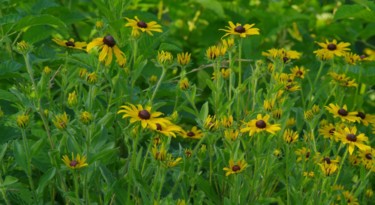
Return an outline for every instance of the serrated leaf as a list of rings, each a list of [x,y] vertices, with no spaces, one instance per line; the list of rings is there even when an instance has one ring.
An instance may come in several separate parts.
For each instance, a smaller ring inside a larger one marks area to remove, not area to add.
[[[13,30],[18,31],[22,30],[25,31],[32,26],[45,25],[51,26],[55,28],[60,28],[61,31],[67,30],[67,27],[63,21],[56,17],[51,15],[43,14],[44,15],[32,16],[28,16],[24,17],[18,21]]]
[[[53,167],[51,168],[45,173],[43,175],[40,179],[38,185],[38,187],[36,191],[39,196],[41,196],[43,193],[44,189],[55,175],[56,173],[56,169],[57,168]]]

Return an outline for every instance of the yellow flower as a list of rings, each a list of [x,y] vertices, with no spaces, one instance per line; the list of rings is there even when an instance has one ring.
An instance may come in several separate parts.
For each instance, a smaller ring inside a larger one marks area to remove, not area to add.
[[[354,53],[348,52],[349,53],[345,53],[344,55],[346,63],[347,63],[351,65],[356,65],[357,62],[362,60],[360,56]]]
[[[43,70],[43,72],[45,75],[49,75],[52,71],[50,67],[46,66],[45,66]]]
[[[73,169],[79,169],[88,166],[88,164],[86,162],[86,156],[80,156],[80,154],[77,154],[75,158],[73,153],[72,152],[72,157],[71,159],[66,155],[63,156],[62,160],[68,168]]]
[[[358,112],[348,112],[347,110],[347,106],[345,105],[342,107],[341,107],[336,104],[330,103],[329,106],[325,106],[326,110],[333,114],[334,118],[339,118],[343,121],[356,122],[360,121],[360,119],[361,118],[357,117]]]
[[[332,160],[328,157],[325,157],[322,162],[318,164],[320,167],[323,173],[327,176],[329,176],[336,172],[338,168],[338,161],[334,160]]]
[[[370,147],[370,148],[363,150],[360,151],[360,156],[362,164],[364,165],[366,169],[372,169],[375,165],[375,150]]]
[[[186,203],[184,199],[179,199],[178,198],[177,203],[176,205],[186,205]]]
[[[87,124],[91,122],[93,118],[91,113],[87,111],[83,111],[80,115],[80,116],[79,118],[82,123]]]
[[[282,115],[282,109],[279,108],[272,111],[272,117],[275,119],[280,119]]]
[[[323,136],[324,138],[328,138],[332,140],[335,139],[337,142],[338,140],[338,139],[334,137],[334,134],[336,130],[336,128],[332,123],[328,123],[330,124],[321,125],[319,129],[319,134]]]
[[[204,122],[204,128],[210,130],[216,130],[218,128],[219,124],[218,119],[217,121],[215,114],[214,116],[208,115]]]
[[[28,125],[30,121],[30,118],[28,114],[22,114],[18,115],[16,120],[18,127],[22,128],[26,128]]]
[[[177,61],[180,66],[183,66],[188,65],[190,61],[191,55],[191,54],[187,52],[185,53],[181,53],[177,54]]]
[[[227,128],[231,127],[233,124],[233,117],[231,114],[230,116],[226,117],[228,116],[224,116],[221,121],[222,126],[226,127]]]
[[[226,26],[226,29],[218,29],[226,32],[226,33],[222,38],[227,36],[230,35],[237,35],[241,37],[242,38],[244,38],[251,35],[259,35],[259,29],[257,28],[251,28],[256,24],[248,24],[242,25],[239,23],[234,24],[232,21],[229,21],[229,26]]]
[[[78,102],[77,98],[77,94],[76,91],[74,91],[68,94],[68,105],[71,107],[75,106],[75,104],[76,106]]]
[[[195,125],[190,131],[182,131],[181,134],[183,138],[196,139],[200,139],[204,136],[203,135],[202,131],[197,128]]]
[[[150,106],[143,108],[143,106],[139,104],[136,106],[132,104],[128,104],[130,105],[125,105],[121,106],[119,112],[118,110],[117,114],[124,113],[122,117],[123,118],[131,117],[130,118],[130,123],[141,122],[142,127],[144,128],[148,127],[154,130],[158,129],[157,128],[157,123],[163,126],[171,122],[164,118],[160,118],[160,116],[164,114],[160,112],[152,112]]]
[[[355,147],[357,147],[361,150],[365,150],[370,149],[370,146],[363,144],[367,142],[368,142],[368,138],[362,133],[361,134],[357,134],[357,129],[354,125],[353,127],[346,127],[335,132],[334,135],[341,140],[343,144],[347,144],[349,146],[348,149],[348,150],[351,156],[353,152]]]
[[[228,49],[234,46],[234,38],[229,38],[225,39],[222,39],[221,41],[222,45],[228,48]]]
[[[225,138],[229,141],[235,141],[238,137],[239,136],[239,132],[238,130],[226,129],[224,132],[224,134]]]
[[[104,22],[100,20],[99,20],[95,22],[95,25],[96,29],[102,29],[104,26]]]
[[[280,158],[282,155],[282,151],[280,149],[276,149],[273,151],[273,155],[278,158]]]
[[[295,118],[291,117],[292,118],[288,118],[286,125],[290,127],[294,126],[296,123],[296,122]]]
[[[303,66],[299,67],[300,66],[296,66],[292,68],[291,69],[292,75],[293,75],[298,78],[304,79],[305,74],[310,70],[304,68]]]
[[[181,79],[179,83],[179,86],[181,90],[187,90],[190,86],[189,87],[189,82],[188,78],[184,77],[186,78]]]
[[[85,48],[87,44],[86,42],[75,42],[73,38],[71,38],[68,40],[64,40],[57,38],[53,38],[52,40],[57,44],[64,47],[77,49],[80,50],[84,50],[84,46]]]
[[[151,84],[155,84],[157,82],[158,78],[156,75],[152,75],[149,79],[149,83]]]
[[[164,124],[156,123],[156,129],[154,129],[155,131],[164,135],[168,137],[176,137],[176,133],[179,133],[183,131],[183,130],[180,126],[176,125],[169,121]]]
[[[94,84],[98,82],[98,76],[96,72],[91,72],[93,73],[89,73],[87,76],[87,82],[91,84]]]
[[[293,59],[299,59],[301,55],[302,54],[298,52],[293,50],[279,49],[272,48],[266,52],[262,52],[262,55],[267,57],[271,60],[276,60],[278,59],[285,63],[286,63]]]
[[[224,56],[227,50],[227,47],[223,46],[219,46],[213,45],[215,46],[210,46],[206,51],[206,57],[210,60],[214,60],[219,57],[222,56]]]
[[[374,194],[372,189],[370,188],[368,188],[367,190],[366,188],[365,195],[367,198],[371,198],[373,195]]]
[[[350,194],[352,193],[348,191],[344,191],[343,194],[344,198],[343,200],[345,204],[350,205],[359,205],[358,199],[352,194]],[[341,197],[338,199],[341,200]]]
[[[85,79],[85,77],[88,72],[86,68],[80,68],[79,73],[79,77],[83,79],[84,77]]]
[[[281,129],[279,124],[275,124],[273,125],[269,123],[268,122],[268,121],[270,117],[269,115],[265,115],[264,118],[261,114],[257,114],[257,119],[252,120],[246,124],[246,127],[241,129],[240,131],[243,132],[249,132],[249,136],[251,136],[256,133],[266,131],[272,134],[274,134]]]
[[[236,162],[235,162],[231,159],[229,162],[229,167],[224,167],[223,170],[226,171],[226,174],[224,175],[228,176],[232,174],[236,174],[241,172],[245,170],[246,169],[248,165],[245,160],[240,160]]]
[[[158,53],[157,60],[159,64],[171,64],[173,60],[173,57],[171,53],[166,51],[158,51]]]
[[[343,56],[346,52],[350,50],[351,49],[346,47],[350,46],[350,43],[347,43],[343,42],[337,43],[337,39],[336,41],[335,39],[331,42],[327,40],[326,39],[326,43],[319,42],[317,43],[323,50],[331,55],[339,56]],[[314,51],[314,53],[317,53],[317,51]]]
[[[224,79],[228,79],[229,78],[231,73],[231,69],[227,68],[229,69],[226,69],[222,68],[221,70],[221,74]]]
[[[175,159],[173,158],[171,154],[169,154],[167,155],[166,164],[168,168],[169,166],[169,168],[177,166],[181,161],[182,159],[183,158],[179,157]]]
[[[125,19],[129,22],[124,25],[127,27],[132,27],[132,31],[131,35],[134,37],[138,37],[140,34],[140,32],[145,32],[152,36],[153,36],[153,33],[151,32],[162,32],[161,25],[159,25],[156,21],[152,21],[147,23],[141,20],[136,16],[132,19],[127,18]]]
[[[112,36],[110,35],[106,35],[105,37],[101,38],[97,38],[88,44],[86,49],[88,53],[89,52],[95,47],[99,47],[99,51],[100,49],[101,51],[99,55],[99,61],[101,62],[105,61],[105,65],[107,66],[111,64],[113,57],[113,53],[116,57],[116,62],[117,62],[119,66],[124,66],[126,63],[126,57],[125,55],[119,48],[116,44],[116,42]]]
[[[272,111],[275,105],[275,98],[271,98],[273,99],[265,99],[263,103],[263,108],[267,111],[269,112]]]
[[[313,178],[315,175],[313,171],[309,171],[311,172],[303,172],[303,176]]]
[[[166,151],[164,143],[159,147],[161,148],[157,148],[155,145],[152,149],[152,152],[154,159],[161,161],[164,161],[165,160],[167,155],[167,151]]]
[[[53,122],[56,127],[57,128],[61,130],[66,128],[69,121],[68,117],[65,111],[63,114],[60,114],[56,115],[54,120],[53,121]]]
[[[298,132],[294,131],[290,129],[286,129],[284,132],[283,137],[284,141],[288,143],[289,144],[297,141],[299,136],[298,137]]]
[[[298,162],[303,161],[301,160],[307,161],[310,157],[311,153],[310,149],[305,148],[307,147],[303,147],[301,148],[296,150],[295,153],[298,156],[297,161]]]
[[[330,52],[325,49],[319,49],[315,51],[314,52],[319,59],[322,60],[328,60],[333,59],[334,55],[332,52]]]
[[[33,50],[33,46],[25,41],[23,39],[21,42],[17,42],[15,49],[15,51],[22,55],[24,55],[32,51]]]
[[[357,115],[357,117],[359,117],[361,122],[362,122],[363,125],[367,126],[370,124],[368,123],[375,124],[375,116],[370,114],[366,114],[363,112],[359,111]]]

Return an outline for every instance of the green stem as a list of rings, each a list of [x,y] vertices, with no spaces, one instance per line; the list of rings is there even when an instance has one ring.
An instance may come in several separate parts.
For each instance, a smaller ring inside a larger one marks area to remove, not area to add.
[[[242,46],[242,39],[240,39],[239,46],[239,52],[238,57],[239,55],[238,62],[238,80],[237,93],[238,91],[237,100],[237,110],[236,108],[237,119],[240,119],[240,112],[241,102],[239,97],[241,92],[242,78]]]
[[[158,192],[157,202],[159,202],[161,195],[162,190],[165,180],[165,174],[166,176],[165,170],[164,168],[160,168],[162,169],[160,173],[162,175],[161,177],[160,184]]]
[[[348,151],[348,147],[347,150],[345,152],[344,157],[343,157],[341,162],[340,165],[339,169],[337,174],[333,185],[336,185],[338,179],[344,163],[346,159]]]
[[[78,174],[76,170],[73,170],[73,174],[74,186],[74,191],[77,199],[79,200],[79,187],[78,178],[77,174]]]
[[[320,75],[324,66],[324,61],[321,61],[321,63],[316,77],[313,85],[314,86],[311,90],[313,90],[313,88],[315,89],[318,79],[319,81]]]
[[[167,69],[164,67],[162,69],[162,73],[157,83],[154,91],[150,100],[150,104],[152,104],[154,98],[157,92],[162,81],[166,74]]]
[[[31,160],[31,154],[29,146],[27,139],[25,130],[23,129],[21,130],[22,136],[22,138],[24,149],[27,162],[27,170],[25,170],[28,178],[29,184],[33,194],[36,201],[37,202],[38,202],[38,198],[36,194],[34,185],[32,177]]]

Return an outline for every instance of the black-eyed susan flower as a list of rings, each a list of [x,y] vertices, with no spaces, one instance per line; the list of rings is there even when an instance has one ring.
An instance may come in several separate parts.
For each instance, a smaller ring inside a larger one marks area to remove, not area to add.
[[[343,121],[356,122],[361,120],[359,119],[361,118],[357,117],[358,112],[348,112],[347,107],[346,105],[345,105],[341,107],[336,104],[330,103],[329,106],[325,106],[326,110],[333,114],[334,118],[339,118]]]
[[[159,25],[156,21],[152,21],[147,23],[146,22],[141,20],[136,16],[135,15],[134,19],[125,18],[128,22],[124,25],[127,27],[132,27],[132,31],[131,35],[134,37],[138,37],[140,34],[140,32],[145,32],[151,36],[153,36],[153,33],[151,32],[162,32],[161,25]]]
[[[197,128],[198,127],[194,126],[190,129],[192,130],[186,131],[182,131],[181,134],[183,138],[194,139],[200,139],[204,136],[203,135],[202,131]]]
[[[88,70],[85,68],[80,68],[79,71],[79,77],[83,79],[85,78],[87,73],[88,73]]]
[[[101,38],[97,38],[88,44],[86,49],[89,53],[94,47],[98,47],[101,51],[99,55],[99,61],[102,62],[104,61],[106,66],[110,65],[112,61],[113,57],[113,55],[115,55],[117,64],[121,66],[124,66],[126,62],[126,57],[124,53],[120,50],[116,43],[115,39],[110,35],[106,35],[105,37]]]
[[[226,29],[218,29],[226,32],[226,33],[222,38],[227,37],[225,36],[231,35],[238,36],[242,38],[246,38],[247,36],[254,35],[259,35],[259,30],[258,28],[254,28],[252,27],[256,24],[247,24],[243,25],[239,23],[234,24],[232,21],[229,21],[229,26],[226,26]]]
[[[86,156],[82,156],[79,154],[77,154],[74,158],[74,154],[72,152],[72,157],[71,159],[66,155],[63,156],[62,160],[67,167],[71,169],[80,169],[87,166],[89,165],[86,162],[87,159]]]
[[[166,159],[167,155],[167,151],[165,147],[165,145],[163,142],[162,145],[160,147],[154,146],[153,146],[152,150],[152,154],[155,160],[162,161],[164,161]]]
[[[226,39],[222,39],[221,41],[222,45],[228,48],[229,49],[233,47],[234,45],[234,38],[228,38]]]
[[[208,115],[205,120],[204,123],[204,128],[208,130],[215,130],[217,129],[219,125],[219,121],[217,120],[215,115],[211,116],[212,115]]]
[[[288,119],[286,125],[286,126],[291,127],[295,125],[296,123],[296,119],[293,117],[289,118]]]
[[[323,61],[329,60],[334,58],[334,54],[333,53],[328,51],[325,49],[319,49],[313,52],[315,53],[317,58]]]
[[[338,169],[338,162],[337,160],[333,160],[328,157],[324,157],[321,163],[318,164],[324,174],[324,175],[329,176],[335,173]]]
[[[248,165],[244,159],[243,161],[243,159],[236,162],[232,159],[230,160],[229,161],[229,167],[224,167],[223,170],[227,173],[224,175],[228,176],[232,174],[237,174],[244,171],[247,167]]]
[[[272,112],[272,117],[275,119],[280,119],[282,115],[282,113],[283,113],[281,108],[277,108],[279,109],[274,109]]]
[[[191,54],[187,52],[185,53],[181,53],[177,54],[177,61],[180,66],[184,66],[188,65],[190,61],[191,55]]]
[[[168,168],[169,166],[169,168],[177,166],[181,161],[182,159],[181,157],[173,158],[171,154],[168,154],[166,160],[165,164],[166,164]]]
[[[355,64],[363,59],[358,55],[354,53],[350,52],[348,52],[344,54],[344,56],[345,62],[351,65],[357,65]]]
[[[169,123],[170,123],[167,119],[159,117],[163,115],[163,113],[159,112],[152,112],[151,107],[146,105],[145,109],[142,105],[139,104],[136,106],[132,104],[127,104],[129,105],[124,105],[120,107],[120,109],[117,113],[117,114],[124,113],[122,117],[123,118],[125,118],[129,117],[130,119],[130,123],[140,122],[142,127],[144,128],[148,127],[154,130],[157,130],[157,123],[160,125],[164,126]]]
[[[83,50],[85,49],[83,48],[87,46],[87,43],[85,42],[75,42],[73,38],[68,39],[70,40],[65,40],[57,38],[53,38],[52,40],[57,44],[64,47],[76,49]]]
[[[364,54],[365,52],[366,56],[364,59],[365,60],[371,61],[375,61],[375,50],[369,48],[365,48],[367,49],[364,49]]]
[[[375,150],[371,148],[368,149],[362,150],[361,149],[359,157],[360,157],[361,160],[361,163],[368,169],[370,169],[374,167],[375,165]]]
[[[191,149],[186,149],[185,148],[184,153],[186,157],[186,158],[190,158],[192,156],[193,152]]]
[[[297,141],[299,136],[298,137],[298,132],[294,131],[290,129],[286,129],[284,132],[283,137],[284,141],[289,144],[293,143]]]
[[[343,197],[339,196],[338,198],[340,201],[343,200],[345,204],[350,205],[359,205],[358,199],[350,192],[348,191],[344,191],[342,194]]]
[[[180,133],[183,129],[179,126],[172,123],[172,122],[169,121],[164,124],[156,123],[156,129],[154,129],[155,131],[164,135],[168,137],[176,137],[176,133]]]
[[[336,130],[335,124],[334,126],[332,123],[328,123],[330,124],[321,125],[318,131],[320,132],[318,133],[324,137],[324,138],[328,138],[332,140],[335,139],[337,141],[339,140],[333,136],[335,136],[334,134]]]
[[[265,115],[263,118],[262,114],[258,114],[257,117],[257,119],[252,120],[247,123],[246,122],[246,127],[243,128],[239,131],[244,132],[249,132],[249,136],[252,136],[253,134],[266,131],[272,134],[274,134],[281,129],[279,124],[272,124],[268,122],[268,121],[270,117],[269,115]]]
[[[171,64],[173,61],[173,56],[170,52],[166,51],[161,50],[163,51],[158,51],[157,60],[160,65],[167,64]]]
[[[190,87],[188,78],[184,77],[186,78],[181,79],[179,82],[179,88],[182,90],[186,90]]]
[[[92,72],[87,74],[87,78],[86,79],[89,84],[93,84],[97,83],[99,79],[97,78],[99,78],[97,73],[96,72]]]
[[[231,115],[227,116],[223,116],[221,120],[221,125],[224,127],[228,128],[232,126],[233,124],[233,116]]]
[[[361,162],[361,160],[359,156],[355,154],[349,156],[349,160],[350,164],[356,166],[360,164]]]
[[[358,111],[357,117],[359,117],[362,124],[366,126],[368,126],[370,124],[375,124],[375,117],[374,115],[363,113],[365,112]]]
[[[234,141],[238,138],[239,134],[239,132],[240,131],[231,129],[227,129],[224,131],[224,135],[225,139],[227,139],[229,141]]]
[[[299,59],[301,55],[301,53],[293,50],[279,49],[272,48],[266,52],[262,52],[262,55],[267,57],[271,60],[273,61],[278,59],[285,63],[289,62],[291,60]]]
[[[346,87],[357,87],[358,85],[355,81],[354,79],[351,79],[344,74],[340,74],[333,72],[329,72],[328,74],[332,77],[333,81],[341,86]]]
[[[295,153],[297,156],[297,162],[299,162],[303,160],[306,161],[310,159],[311,151],[311,150],[305,147],[303,147],[301,148],[296,150]]]
[[[351,48],[346,48],[351,45],[349,44],[351,43],[341,42],[339,44],[335,38],[334,40],[330,42],[327,39],[325,43],[320,42],[316,43],[326,52],[332,55],[339,56],[344,56],[345,53],[351,50],[349,49]],[[317,51],[314,51],[314,53],[317,53]]]
[[[32,51],[33,50],[33,46],[29,43],[23,40],[19,42],[17,42],[17,43],[14,49],[15,49],[15,51],[22,55],[24,55]]]
[[[17,122],[18,127],[22,128],[26,128],[28,125],[30,121],[30,116],[27,114],[22,114],[18,115],[16,119],[16,124]]]
[[[293,75],[297,78],[305,79],[304,78],[304,77],[309,70],[304,68],[303,66],[296,66],[290,69],[292,73],[292,75]]]
[[[79,119],[82,123],[87,124],[88,124],[92,121],[93,117],[91,113],[87,111],[83,111],[82,113],[81,111],[81,115],[80,113]]]
[[[275,100],[277,99],[273,98],[271,99],[265,99],[263,103],[263,108],[267,111],[269,112],[272,111],[275,106]]]
[[[223,46],[219,46],[213,45],[215,46],[210,46],[206,51],[206,57],[210,60],[214,60],[219,57],[222,56],[224,56],[227,50],[227,47]]]
[[[56,128],[60,129],[61,130],[65,129],[67,127],[69,120],[67,115],[65,111],[63,114],[60,114],[56,115],[53,121],[54,124]]]
[[[78,102],[77,95],[76,91],[74,91],[68,94],[68,106],[73,107],[76,105],[77,105]]]
[[[278,158],[281,158],[282,156],[282,151],[280,149],[276,149],[273,151],[273,155]]]
[[[336,137],[340,139],[343,144],[347,144],[348,146],[348,150],[350,154],[351,155],[356,147],[360,149],[361,150],[365,150],[370,149],[370,146],[364,144],[368,142],[368,138],[363,133],[357,134],[357,129],[354,125],[353,127],[345,127],[344,129],[340,129],[338,130],[334,133]]]

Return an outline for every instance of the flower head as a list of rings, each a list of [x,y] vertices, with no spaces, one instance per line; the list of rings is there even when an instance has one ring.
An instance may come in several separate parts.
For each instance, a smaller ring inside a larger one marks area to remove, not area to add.
[[[164,124],[156,123],[156,129],[154,129],[155,131],[164,135],[168,137],[176,137],[176,133],[180,133],[183,129],[179,126],[172,123],[172,122],[169,121]]]
[[[110,35],[106,35],[105,37],[101,38],[97,38],[88,44],[86,49],[89,53],[94,47],[98,47],[101,51],[99,55],[99,61],[102,62],[104,61],[106,66],[110,65],[112,61],[113,57],[113,53],[116,57],[116,61],[120,66],[124,66],[126,62],[126,57],[124,53],[120,50],[116,43],[115,39]]]
[[[298,132],[294,131],[290,129],[286,129],[284,132],[283,137],[284,141],[289,144],[290,144],[297,141],[299,136],[298,137]]]
[[[343,144],[347,144],[348,146],[348,150],[351,156],[353,152],[355,147],[359,148],[361,150],[365,150],[370,149],[370,146],[363,144],[369,141],[368,140],[368,139],[363,133],[357,134],[357,129],[354,125],[353,127],[346,127],[335,132],[335,136],[340,139]]]
[[[233,162],[235,161],[231,159],[229,162],[229,167],[224,167],[223,170],[226,171],[226,174],[224,175],[228,176],[232,174],[237,174],[243,171],[247,168],[248,165],[245,160],[240,160],[236,162]]]
[[[93,118],[91,113],[87,111],[83,111],[80,115],[79,118],[81,122],[85,124],[89,124],[92,120]]]
[[[184,66],[188,65],[190,61],[191,55],[191,54],[187,52],[185,53],[181,53],[177,54],[177,61],[180,66]]]
[[[251,120],[250,122],[246,123],[246,127],[243,128],[239,131],[244,132],[249,132],[249,136],[251,136],[256,133],[265,131],[270,133],[273,134],[274,134],[281,129],[279,124],[270,124],[268,121],[270,117],[269,115],[265,115],[264,118],[261,114],[257,114],[257,119]]]
[[[132,31],[131,35],[134,37],[138,37],[140,34],[140,32],[145,32],[149,34],[150,36],[154,36],[152,32],[162,32],[161,25],[159,25],[156,21],[152,21],[147,23],[146,22],[141,20],[136,16],[135,15],[134,19],[125,18],[128,22],[124,25],[127,27],[132,27]]]
[[[56,115],[54,120],[53,121],[53,122],[56,127],[57,128],[61,130],[65,129],[66,128],[69,121],[68,117],[65,111],[63,114],[60,114]]]
[[[225,37],[229,35],[233,35],[237,36],[237,35],[242,38],[244,38],[251,35],[259,35],[259,29],[257,28],[251,28],[256,24],[247,24],[243,25],[239,23],[234,24],[232,21],[229,21],[229,26],[226,26],[226,29],[218,29],[226,32],[226,34],[222,37]]]
[[[86,162],[86,156],[80,156],[80,154],[77,154],[75,158],[73,153],[72,152],[72,157],[71,159],[66,155],[63,156],[62,160],[68,168],[73,169],[79,169],[88,166],[88,164]]]
[[[320,55],[323,53],[330,57],[337,56],[344,56],[345,53],[351,49],[346,47],[350,46],[350,43],[347,43],[343,42],[337,43],[337,39],[336,41],[335,39],[331,42],[327,40],[326,41],[325,43],[320,42],[316,43],[322,48],[313,52]]]
[[[173,56],[170,52],[166,51],[158,51],[158,53],[157,60],[159,64],[171,64],[173,60]]]
[[[354,122],[360,121],[359,117],[357,117],[358,112],[348,112],[347,107],[345,104],[343,107],[341,107],[336,104],[336,105],[332,103],[328,105],[330,106],[325,106],[326,110],[333,114],[334,118],[339,118],[343,121]]]
[[[70,40],[65,40],[57,38],[53,38],[52,40],[57,44],[64,47],[76,49],[80,50],[84,50],[84,46],[85,48],[87,44],[86,42],[75,42],[73,38],[68,39]]]
[[[30,116],[27,114],[20,114],[22,115],[18,115],[16,121],[16,122],[18,126],[18,127],[22,128],[26,128],[28,125],[30,121]]]
[[[161,126],[166,126],[166,124],[170,123],[167,119],[159,117],[164,114],[160,112],[152,112],[150,106],[145,107],[145,108],[141,105],[139,104],[136,106],[132,104],[128,104],[130,105],[125,105],[121,106],[119,112],[118,110],[117,114],[124,113],[122,117],[123,118],[131,117],[130,118],[130,123],[141,122],[142,127],[144,128],[148,127],[154,130],[157,130],[157,123]]]
[[[198,127],[194,126],[190,129],[192,130],[186,131],[182,131],[181,134],[183,138],[194,139],[200,139],[204,136],[203,135],[202,131],[197,128]]]

